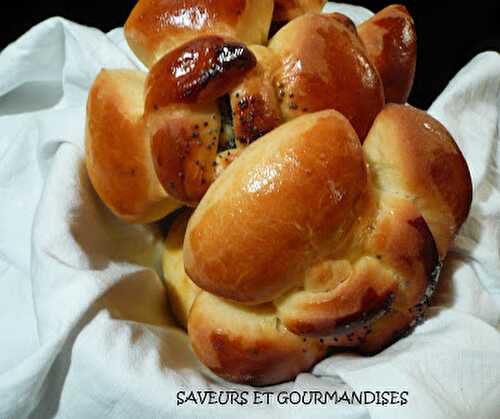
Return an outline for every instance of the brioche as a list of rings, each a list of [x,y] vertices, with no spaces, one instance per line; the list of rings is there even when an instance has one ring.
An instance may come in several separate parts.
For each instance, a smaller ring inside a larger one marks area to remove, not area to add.
[[[142,72],[129,70],[103,70],[97,77],[89,93],[87,105],[86,140],[86,165],[89,176],[94,188],[101,199],[117,216],[129,222],[146,223],[160,218],[181,206],[180,202],[168,195],[159,182],[154,167],[150,145],[144,141],[146,127],[143,118],[144,104],[142,99],[145,76]]]
[[[148,68],[165,54],[184,43],[199,36],[208,35],[220,35],[239,40],[247,44],[258,44],[263,45],[267,44],[272,19],[281,25],[297,17],[310,12],[319,13],[326,2],[325,0],[260,0],[256,1],[246,0],[217,1],[213,0],[195,1],[191,0],[181,2],[173,0],[139,0],[128,18],[124,28],[127,41],[133,51]]]
[[[242,44],[215,36],[207,36],[194,39],[161,59],[151,70],[146,81],[145,111],[149,118],[150,138],[154,163],[159,180],[166,191],[171,195],[188,204],[194,205],[199,201],[214,179],[214,163],[216,158],[221,127],[220,112],[216,99],[236,85],[257,63],[251,51]]]
[[[364,44],[370,59],[379,72],[384,86],[385,98],[388,103],[406,103],[412,87],[415,75],[417,50],[417,36],[413,19],[406,8],[401,5],[393,5],[384,9],[358,27],[358,33]]]
[[[375,117],[380,111],[385,103],[383,86],[377,71],[371,63],[351,21],[341,15],[335,13],[325,15],[311,14],[305,15],[293,20],[279,31],[270,41],[269,48],[278,55],[282,64],[276,77],[276,82],[282,98],[281,111],[286,121],[305,113],[329,109],[334,109],[345,115],[350,121],[361,139],[364,139]]]
[[[124,32],[128,43],[134,53],[147,67],[151,66],[164,55],[186,42],[198,37],[206,35],[217,35],[238,40],[246,44],[266,44],[273,11],[273,0],[260,0],[256,1],[248,0],[185,0],[181,1],[171,0],[139,0],[126,22]]]
[[[411,18],[403,7],[389,7],[360,27],[361,38],[351,20],[340,14],[307,14],[297,17],[276,33],[267,46],[245,45],[244,41],[265,43],[272,9],[268,2],[243,2],[234,9],[242,12],[237,16],[216,1],[197,4],[150,0],[141,0],[128,19],[125,30],[130,47],[151,67],[146,77],[138,72],[103,71],[90,90],[87,113],[86,151],[89,176],[103,202],[117,215],[128,222],[148,222],[162,218],[181,205],[196,206],[211,184],[245,147],[283,123],[306,113],[334,108],[347,117],[362,141],[385,102],[384,93],[385,87],[378,73],[383,74],[393,99],[397,93],[401,101],[406,97],[414,77],[415,43],[400,45],[405,36],[415,40]],[[288,2],[290,8],[313,10],[315,2]],[[201,26],[186,17],[206,16]],[[387,35],[380,34],[379,25],[391,27]],[[403,84],[396,85],[394,74],[402,74]]]
[[[412,86],[416,68],[416,34],[413,20],[404,6],[390,6],[357,27],[348,17],[337,13],[317,14],[324,2],[315,0],[209,1],[139,0],[124,28],[127,42],[149,71],[102,70],[89,90],[85,139],[87,172],[99,197],[119,218],[135,224],[159,220],[182,206],[187,206],[173,222],[165,242],[163,272],[171,309],[190,337],[194,351],[210,370],[229,381],[263,386],[292,379],[300,372],[309,370],[333,348],[348,349],[365,354],[376,353],[409,332],[419,322],[437,285],[440,269],[457,232],[468,216],[472,198],[471,179],[465,160],[447,129],[426,113],[405,104]],[[279,30],[268,40],[272,19]]]
[[[216,99],[223,92],[230,89],[239,82],[244,75],[255,66],[255,59],[251,52],[242,44],[215,36],[196,38],[184,45],[182,49],[164,57],[152,68],[147,77],[141,71],[123,70],[103,70],[90,89],[87,108],[86,159],[89,176],[99,196],[117,215],[129,222],[148,222],[162,218],[180,206],[180,202],[190,204],[198,202],[214,178],[214,162],[217,154],[218,140],[221,125],[220,114]],[[186,54],[196,55],[198,60],[190,60],[186,69]]]
[[[290,21],[307,13],[318,14],[326,2],[322,0],[266,0],[259,1],[237,0],[221,2],[206,0],[201,2],[187,1],[181,3],[170,0],[140,0],[132,11],[125,25],[125,36],[130,47],[146,66],[150,67],[165,54],[194,38],[205,35],[218,35],[238,40],[249,45],[256,44],[267,45],[272,18],[278,28]],[[356,28],[371,62],[380,74],[384,86],[386,102],[406,103],[415,77],[417,46],[417,37],[414,22],[407,9],[401,5],[390,5]],[[317,52],[314,47],[311,52]]]
[[[235,145],[239,148],[249,144],[281,124],[283,120],[277,92],[275,88],[274,76],[280,65],[278,58],[270,49],[262,46],[251,46],[250,49],[256,58],[256,67],[249,72],[239,85],[229,92],[229,105],[232,116],[231,134],[235,140]]]
[[[306,13],[319,13],[326,2],[326,0],[275,0],[274,2],[273,21],[280,23],[287,22]]]
[[[165,251],[162,259],[163,277],[164,278],[170,307],[175,317],[184,328],[187,328],[187,321],[191,307],[196,297],[202,290],[192,282],[185,272],[182,254],[185,233],[192,211],[186,209],[176,218],[169,230],[168,235],[165,241]]]
[[[420,319],[436,286],[440,269],[453,238],[464,221],[471,204],[472,190],[470,175],[462,154],[445,128],[426,113],[409,106],[387,105],[377,118],[362,148],[356,133],[346,118],[332,110],[302,116],[277,128],[250,146],[215,181],[190,218],[183,241],[183,253],[167,249],[165,256],[175,267],[184,264],[183,281],[179,281],[179,275],[166,276],[169,283],[177,290],[189,277],[197,291],[194,300],[192,292],[184,307],[188,307],[187,327],[194,349],[201,360],[216,373],[230,380],[257,385],[268,385],[293,378],[299,370],[307,370],[324,356],[328,347],[348,347],[362,353],[376,353],[409,331]],[[262,367],[277,354],[276,369]],[[412,164],[404,164],[411,155]]]

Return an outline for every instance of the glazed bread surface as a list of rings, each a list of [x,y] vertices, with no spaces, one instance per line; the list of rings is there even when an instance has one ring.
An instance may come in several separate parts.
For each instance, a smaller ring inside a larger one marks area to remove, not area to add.
[[[406,8],[401,5],[391,5],[381,11],[358,27],[358,33],[364,44],[370,59],[378,71],[384,84],[385,98],[387,103],[406,103],[414,82],[417,54],[417,36],[414,21]]]
[[[190,41],[155,64],[147,76],[140,71],[126,70],[103,70],[94,82],[89,93],[86,117],[86,164],[91,181],[102,201],[119,217],[129,222],[151,222],[162,218],[183,204],[195,205],[201,198],[215,177],[215,167],[221,124],[220,112],[216,99],[233,89],[256,64],[255,57],[243,44],[216,36],[207,36]]]
[[[365,155],[368,162],[374,169],[374,181],[382,189],[405,196],[414,200],[428,224],[436,243],[440,258],[443,260],[457,231],[466,219],[472,202],[472,183],[467,164],[460,150],[446,128],[438,121],[423,111],[406,106],[387,105],[384,110],[376,119],[364,147]]]
[[[87,117],[85,138],[87,171],[94,187],[101,200],[119,217],[133,223],[146,223],[160,218],[182,205],[166,193],[158,180],[155,170],[150,145],[145,139],[146,129],[143,114],[144,107],[143,90],[145,76],[142,72],[130,70],[103,70],[96,79],[89,93],[87,105]]]
[[[147,116],[154,163],[158,177],[164,189],[171,195],[189,205],[196,205],[215,178],[216,159],[221,131],[221,112],[217,99],[229,92],[256,66],[256,59],[251,50],[241,43],[216,36],[203,36],[188,42],[166,55],[151,68],[145,83],[145,115]]]
[[[274,5],[273,20],[276,22],[287,22],[295,18],[307,13],[319,13],[324,5],[326,4],[326,0],[275,0]]]
[[[285,120],[289,120],[304,113],[330,109],[334,109],[342,113],[350,121],[360,138],[364,139],[373,121],[384,105],[384,94],[382,82],[377,71],[368,58],[363,45],[357,34],[353,23],[346,16],[335,14],[309,14],[296,18],[280,30],[270,41],[269,48],[279,56],[282,64],[276,77],[276,82],[282,96],[281,109]]]
[[[255,385],[268,385],[286,381],[313,367],[333,348],[374,354],[406,334],[419,322],[434,292],[442,265],[455,236],[468,215],[472,198],[471,178],[465,160],[446,128],[425,112],[405,105],[414,80],[416,61],[416,34],[413,20],[404,6],[392,5],[357,27],[348,17],[337,13],[318,15],[324,1],[311,0],[214,1],[139,0],[126,23],[125,34],[130,47],[148,68],[148,74],[131,70],[103,70],[92,85],[88,98],[85,141],[87,173],[100,199],[124,221],[144,223],[159,220],[182,206],[187,206],[176,219],[165,242],[163,269],[172,312],[189,334],[194,351],[207,368],[230,381]],[[279,29],[268,43],[271,18]]]
[[[367,175],[360,142],[347,120],[337,113],[327,111],[312,116],[299,118],[277,128],[262,139],[248,147],[215,182],[197,208],[191,219],[184,248],[185,263],[188,274],[199,286],[220,296],[251,304],[270,302],[291,288],[300,285],[304,267],[311,263],[310,258],[321,257],[318,251],[323,238],[333,242],[342,239],[342,232],[349,227],[351,209],[359,198],[366,185]]]
[[[165,251],[162,259],[163,275],[165,282],[170,307],[175,317],[184,328],[187,328],[188,316],[194,301],[201,289],[192,282],[185,272],[182,254],[185,233],[192,211],[186,209],[175,219],[168,233],[165,243]]]
[[[191,217],[186,231],[183,253],[185,272],[202,291],[194,300],[188,318],[188,330],[194,347],[201,360],[219,375],[238,382],[269,384],[294,377],[298,365],[305,370],[323,355],[314,348],[349,347],[364,353],[377,352],[402,336],[419,322],[436,286],[440,269],[452,240],[465,218],[471,204],[471,180],[465,160],[446,129],[426,113],[408,106],[387,105],[377,118],[363,147],[346,118],[332,110],[306,115],[284,124],[247,148],[213,184]],[[289,365],[284,361],[280,374],[263,376],[259,358],[250,356],[265,341],[266,355],[279,348],[265,339],[271,333],[259,323],[275,324],[275,330],[302,338],[303,364],[297,364],[291,355]],[[242,334],[241,330],[251,330],[250,321],[262,334]],[[240,317],[245,329],[230,320]],[[414,162],[407,166],[403,164],[410,155]],[[441,182],[444,174],[449,183]]]
[[[150,67],[164,55],[185,42],[204,35],[214,35],[225,36],[249,44],[266,44],[273,11],[273,0],[232,0],[228,1],[212,0],[139,0],[129,17],[124,28],[127,41],[132,50],[146,66]]]
[[[89,95],[87,142],[87,153],[90,177],[100,197],[121,218],[133,222],[150,221],[164,217],[180,203],[195,207],[217,176],[240,154],[243,148],[285,122],[304,114],[333,108],[348,118],[362,142],[375,117],[384,105],[384,90],[397,91],[403,101],[413,80],[415,55],[413,51],[415,38],[411,18],[402,7],[389,7],[361,26],[364,44],[351,20],[337,13],[322,15],[311,13],[297,17],[277,32],[267,47],[257,45],[247,46],[239,40],[242,35],[233,33],[235,39],[218,32],[218,19],[232,19],[228,6],[217,3],[193,4],[151,0],[138,3],[127,24],[129,28],[149,28],[154,35],[144,33],[151,55],[162,38],[185,40],[183,36],[167,36],[169,28],[190,33],[189,40],[180,45],[176,42],[151,61],[151,67],[146,79],[135,73],[135,78],[118,78],[119,72],[110,72],[98,78]],[[166,24],[161,16],[192,16],[207,12],[206,23],[210,30],[193,31],[189,26],[179,28],[171,22]],[[259,8],[268,9],[265,2],[259,5],[243,2],[240,10],[246,10],[236,20],[253,18],[261,23]],[[133,177],[132,187],[128,190],[122,166],[130,159],[145,170],[129,169]],[[390,87],[395,74],[401,74],[405,86]],[[143,22],[151,20],[164,22],[159,30],[153,30]],[[128,151],[132,142],[142,151],[131,155]],[[116,146],[117,137],[123,138],[129,148]],[[99,102],[95,91],[107,100],[108,107]],[[106,155],[111,148],[119,161]],[[385,87],[378,73],[387,74]],[[227,96],[228,109],[224,111],[222,104]],[[118,125],[108,123],[113,120],[122,121]],[[149,172],[152,164],[156,174]],[[132,46],[135,38],[129,38]]]

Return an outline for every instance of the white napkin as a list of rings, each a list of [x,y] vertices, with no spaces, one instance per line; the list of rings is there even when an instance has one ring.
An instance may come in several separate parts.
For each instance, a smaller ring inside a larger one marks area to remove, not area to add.
[[[254,391],[216,378],[201,365],[191,351],[186,334],[174,326],[165,309],[166,299],[157,271],[162,238],[153,226],[129,226],[116,219],[99,201],[90,184],[83,166],[83,140],[86,93],[101,67],[141,67],[127,47],[120,28],[108,34],[55,17],[40,24],[0,53],[0,418],[152,418],[156,417],[203,418],[261,417],[358,418],[500,418],[500,172],[500,56],[495,53],[482,53],[461,71],[429,110],[450,129],[463,151],[472,171],[475,194],[471,214],[448,258],[439,289],[427,319],[415,332],[375,357],[367,358],[349,354],[333,356],[317,365],[310,374],[300,374],[294,382],[268,388],[276,394],[281,391],[408,391],[408,404],[401,406],[350,405],[306,406],[280,405],[275,399],[270,405],[199,406],[189,403],[177,407],[177,391],[229,390]],[[333,5],[359,22],[371,14],[365,9]]]

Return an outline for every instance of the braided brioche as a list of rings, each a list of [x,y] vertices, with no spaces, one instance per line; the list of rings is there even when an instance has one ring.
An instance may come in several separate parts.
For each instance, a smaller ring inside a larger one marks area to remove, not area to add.
[[[344,16],[337,13],[320,15],[308,14],[293,20],[279,31],[269,43],[269,47],[279,58],[281,64],[277,72],[276,79],[280,97],[284,99],[281,104],[281,110],[285,120],[290,120],[305,113],[329,109],[336,109],[348,118],[360,137],[364,139],[375,117],[384,106],[384,89],[378,73],[371,62],[352,22]]]
[[[326,2],[325,0],[275,0],[274,3],[273,20],[277,23],[287,22],[306,13],[319,13]]]
[[[433,292],[441,266],[455,235],[467,216],[473,196],[470,175],[463,156],[445,127],[424,112],[405,105],[414,80],[416,60],[416,35],[413,20],[404,6],[390,6],[357,27],[346,16],[336,13],[318,15],[323,0],[205,1],[139,0],[125,26],[127,42],[149,71],[102,70],[89,92],[86,129],[86,165],[92,183],[100,198],[117,216],[128,222],[146,223],[160,219],[183,206],[192,206],[177,217],[166,239],[163,269],[171,306],[177,319],[188,331],[194,349],[201,361],[218,375],[236,382],[265,385],[288,380],[322,360],[331,347],[348,348],[363,353],[376,353],[400,337],[418,322]],[[281,28],[268,40],[272,20]]]
[[[215,179],[241,152],[246,146],[281,124],[303,114],[333,108],[346,115],[363,141],[375,117],[384,105],[384,87],[375,63],[389,75],[403,71],[404,86],[394,86],[393,77],[387,78],[393,99],[397,94],[404,100],[413,81],[415,54],[415,37],[410,15],[400,7],[386,9],[377,17],[363,24],[368,40],[373,32],[373,43],[362,42],[353,23],[345,16],[335,13],[326,15],[306,14],[293,20],[276,33],[267,46],[255,45],[247,46],[240,40],[264,42],[269,23],[272,7],[265,2],[242,2],[241,24],[219,23],[233,12],[220,13],[221,4],[209,2],[202,6],[180,5],[174,2],[140,1],[130,16],[125,29],[131,48],[151,67],[146,79],[141,72],[105,71],[98,76],[90,91],[87,113],[87,158],[89,175],[99,196],[120,217],[130,222],[148,222],[161,218],[182,204],[195,206]],[[207,12],[202,31],[187,20],[174,20],[175,16],[193,16]],[[388,20],[396,21],[382,43],[380,32],[373,28]],[[239,27],[250,27],[258,21],[255,31],[260,35],[253,37]],[[140,154],[128,152],[139,148]],[[152,21],[163,26],[154,28]],[[405,49],[400,48],[400,42],[405,42]]]
[[[167,53],[188,41],[204,35],[217,35],[239,40],[246,44],[265,44],[267,40],[273,12],[273,0],[267,0],[254,1],[248,0],[185,0],[181,2],[174,0],[139,0],[129,17],[124,28],[127,41],[131,48],[140,60],[148,67],[152,65]]]
[[[409,106],[387,105],[377,118],[363,146],[346,118],[332,110],[306,115],[282,125],[248,148],[213,184],[192,215],[186,228],[186,218],[171,233],[185,238],[176,242],[183,247],[183,255],[167,246],[165,266],[185,266],[184,282],[178,282],[178,275],[165,274],[169,286],[178,290],[181,283],[189,290],[190,300],[184,304],[189,334],[197,355],[214,372],[230,380],[263,385],[290,379],[322,358],[328,347],[350,347],[361,352],[372,353],[381,350],[415,325],[427,305],[449,246],[469,210],[472,191],[469,171],[461,153],[444,127],[427,114]],[[178,299],[186,301],[181,291],[176,293]],[[272,360],[274,369],[263,368]],[[448,220],[447,228],[443,229],[443,220]]]

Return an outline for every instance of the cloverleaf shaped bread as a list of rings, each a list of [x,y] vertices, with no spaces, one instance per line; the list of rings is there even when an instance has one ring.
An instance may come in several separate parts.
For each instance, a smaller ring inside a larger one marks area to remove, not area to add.
[[[437,285],[439,273],[454,238],[467,217],[472,199],[471,177],[464,158],[447,129],[428,114],[405,104],[414,81],[416,61],[416,33],[412,18],[403,6],[390,6],[357,27],[348,17],[337,13],[319,14],[323,1],[207,1],[140,0],[126,23],[125,32],[129,45],[149,70],[102,70],[89,92],[86,131],[86,164],[92,184],[105,205],[126,222],[143,223],[158,220],[185,206],[168,233],[163,261],[164,276],[173,313],[188,332],[195,352],[206,367],[227,380],[255,385],[267,385],[289,380],[316,364],[333,349],[348,349],[366,354],[376,353],[411,331],[421,319]]]

